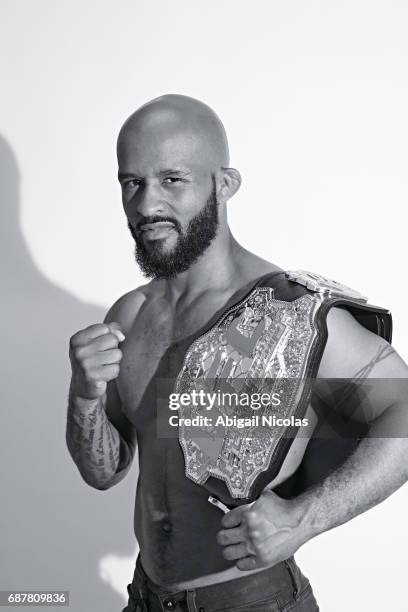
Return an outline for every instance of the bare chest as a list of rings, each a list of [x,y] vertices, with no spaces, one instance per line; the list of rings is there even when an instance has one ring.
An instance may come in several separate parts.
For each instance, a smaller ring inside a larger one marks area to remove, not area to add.
[[[219,306],[216,301],[207,299],[200,302],[178,314],[167,305],[162,303],[152,304],[146,304],[141,310],[131,330],[122,346],[123,356],[118,383],[124,412],[133,422],[136,418],[136,413],[145,395],[147,389],[158,378],[166,374],[166,370],[163,366],[164,361],[170,357],[172,348],[178,343],[183,341],[187,348],[190,337],[192,342],[204,330]]]

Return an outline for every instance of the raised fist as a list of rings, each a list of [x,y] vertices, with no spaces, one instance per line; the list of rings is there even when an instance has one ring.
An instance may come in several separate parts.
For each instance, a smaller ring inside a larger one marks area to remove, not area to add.
[[[71,392],[76,396],[88,399],[95,399],[103,396],[106,391],[107,382],[116,378],[119,374],[122,351],[117,347],[125,338],[118,323],[113,322],[108,324],[95,324],[79,331],[71,337],[69,354],[71,362],[72,372]]]

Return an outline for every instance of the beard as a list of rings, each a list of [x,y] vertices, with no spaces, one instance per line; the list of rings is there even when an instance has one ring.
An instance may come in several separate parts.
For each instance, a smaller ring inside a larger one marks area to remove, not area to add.
[[[141,238],[142,234],[136,232],[129,222],[128,227],[135,241],[135,259],[145,277],[159,279],[170,279],[187,270],[193,265],[209,246],[216,235],[219,223],[218,206],[215,182],[213,177],[213,188],[211,194],[206,203],[199,213],[189,221],[187,228],[184,233],[179,222],[171,217],[162,217],[158,216],[146,217],[139,224],[167,221],[171,222],[178,233],[178,238],[174,248],[170,251],[163,250],[162,245],[164,239],[159,239],[150,243],[148,249]]]

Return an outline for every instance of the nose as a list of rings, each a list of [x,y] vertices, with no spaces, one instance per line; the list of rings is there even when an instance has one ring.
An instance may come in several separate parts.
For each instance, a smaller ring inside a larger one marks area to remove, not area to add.
[[[145,182],[140,184],[136,192],[131,199],[131,200],[126,203],[126,212],[128,217],[136,218],[137,217],[148,217],[163,213],[165,208],[165,204],[160,196],[160,190],[152,183]]]

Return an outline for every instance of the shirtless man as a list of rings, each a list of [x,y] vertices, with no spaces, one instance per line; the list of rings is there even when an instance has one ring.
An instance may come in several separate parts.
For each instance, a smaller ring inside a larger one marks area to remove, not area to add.
[[[156,381],[164,379],[175,381],[191,343],[216,323],[221,313],[247,295],[260,279],[285,279],[285,272],[243,248],[232,235],[227,222],[227,202],[240,188],[240,172],[230,167],[227,140],[221,121],[209,107],[198,101],[181,95],[166,95],[147,103],[128,118],[118,137],[119,176],[124,211],[135,243],[136,260],[151,282],[122,296],[110,309],[104,321],[77,332],[69,342],[72,370],[67,423],[67,446],[85,482],[102,491],[125,478],[138,445],[140,474],[137,487],[135,513],[135,532],[140,548],[126,610],[186,610],[204,612],[215,610],[319,610],[309,583],[296,564],[292,555],[308,540],[353,518],[386,498],[408,479],[408,455],[406,398],[400,387],[377,387],[370,397],[368,433],[341,465],[300,494],[285,499],[273,490],[295,473],[305,454],[308,438],[297,436],[270,481],[250,503],[231,503],[225,514],[208,502],[208,489],[186,476],[183,453],[178,440],[159,437],[156,428]],[[352,379],[361,375],[368,378],[407,378],[408,368],[381,334],[368,330],[347,309],[335,306],[327,312],[327,338],[314,385],[329,378]],[[323,384],[319,397],[330,406],[332,398]],[[399,438],[380,436],[384,430],[398,432]],[[305,412],[314,428],[313,413],[310,404]]]

